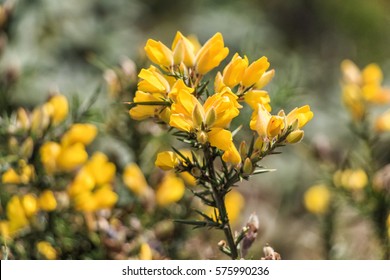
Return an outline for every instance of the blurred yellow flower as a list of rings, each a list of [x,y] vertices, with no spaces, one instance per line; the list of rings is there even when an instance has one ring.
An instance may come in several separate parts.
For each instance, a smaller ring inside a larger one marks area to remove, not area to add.
[[[109,162],[107,157],[104,153],[100,152],[95,152],[92,156],[84,166],[83,168],[84,168],[93,176],[95,180],[95,184],[99,184],[97,185],[108,183],[112,181],[113,181],[115,174],[116,170],[116,166],[111,162]]]
[[[51,97],[43,106],[44,110],[46,110],[47,113],[51,119],[54,125],[55,125],[61,122],[67,117],[69,109],[68,106],[68,102],[67,98],[63,95],[58,94]]]
[[[4,238],[4,239],[8,239],[12,237],[10,233],[9,222],[10,221],[2,220],[0,222],[0,236]]]
[[[62,148],[59,155],[58,154],[57,162],[57,166],[60,170],[68,172],[72,171],[80,166],[87,161],[88,157],[88,155],[85,149],[85,145],[80,142],[75,143],[75,144],[68,146]]]
[[[111,185],[110,184],[106,184],[102,186],[101,186],[94,191],[93,194],[93,200],[95,200],[95,210],[110,208],[114,206],[118,199],[118,195],[114,192]]]
[[[229,221],[233,224],[238,222],[239,220],[240,214],[245,204],[245,200],[244,198],[239,191],[235,190],[231,190],[225,197],[225,202],[226,210],[228,214]],[[216,211],[216,214],[219,215],[218,209],[211,207],[207,207],[206,213],[207,215],[216,219],[215,214],[214,216],[214,211]]]
[[[326,213],[329,207],[330,200],[331,198],[331,194],[328,187],[325,185],[319,184],[321,185],[315,185],[311,187],[305,192],[304,197],[304,204],[307,210],[315,214],[322,214]]]
[[[182,172],[178,174],[182,177],[185,182],[186,183],[191,186],[195,186],[197,184],[196,182],[196,178],[193,176],[188,172]]]
[[[7,217],[9,222],[9,234],[12,236],[18,231],[23,228],[29,225],[29,221],[28,220],[21,200],[19,196],[15,195],[11,197],[11,198],[8,202],[6,208]]]
[[[347,189],[354,190],[359,190],[364,188],[368,183],[368,177],[366,173],[363,169],[346,169],[344,170],[340,170],[336,171],[333,177],[334,184],[338,187],[343,187]]]
[[[33,216],[39,211],[39,207],[37,199],[35,195],[31,194],[27,194],[23,196],[22,196],[21,200],[24,211],[25,214],[27,218],[29,218]]]
[[[139,259],[142,260],[152,260],[153,256],[153,252],[148,243],[145,242],[141,244],[139,255]]]
[[[142,171],[138,166],[136,163],[129,163],[131,164],[127,164],[124,170],[123,175],[123,181],[126,186],[133,192],[137,195],[143,195],[145,192],[149,187],[144,175]]]
[[[344,60],[341,64],[341,68],[343,76],[342,87],[343,93],[342,95],[345,106],[350,110],[353,118],[357,121],[361,121],[365,114],[366,107],[368,103],[385,104],[390,102],[390,89],[382,87],[383,74],[382,71],[378,65],[373,63],[368,65],[361,70],[350,60]]]
[[[59,156],[61,152],[61,145],[57,143],[52,141],[48,141],[43,144],[40,149],[40,158],[43,165],[47,173],[51,174],[55,172],[57,169],[57,161]]]
[[[16,171],[12,168],[8,168],[7,171],[2,174],[2,183],[7,184],[20,184],[21,182],[21,180],[19,176]]]
[[[352,84],[350,85],[345,85],[343,86],[342,97],[344,104],[350,112],[352,116],[352,118],[356,121],[361,121],[364,117],[366,113],[366,105],[364,100],[361,95],[360,90],[356,85]]]
[[[12,168],[7,169],[2,175],[2,183],[7,184],[26,184],[30,182],[34,178],[35,174],[34,166],[25,162],[25,160],[20,160],[18,163],[19,167],[18,169],[19,175],[16,170]]]
[[[37,243],[37,251],[48,260],[53,260],[57,259],[57,252],[55,249],[49,242],[45,241],[41,241]]]
[[[164,170],[169,170],[175,168],[179,163],[180,162],[178,158],[174,152],[170,151],[165,151],[157,154],[157,157],[155,163],[156,166]]]
[[[38,204],[40,209],[44,210],[49,212],[55,210],[57,206],[57,202],[53,193],[51,190],[44,190],[40,195],[38,199]]]
[[[61,145],[64,147],[70,146],[77,143],[80,143],[84,145],[89,145],[95,138],[97,134],[97,130],[96,126],[91,124],[85,123],[77,123],[72,125],[68,131],[63,135],[61,141]]]
[[[114,179],[116,168],[114,164],[108,161],[107,157],[103,153],[97,152],[91,158],[79,171],[73,181],[68,188],[68,192],[73,200],[77,210],[89,212],[107,208],[112,208],[118,200],[118,196],[113,189],[111,183]]]
[[[378,117],[377,118],[375,122],[375,127],[376,131],[381,132],[386,132],[390,131],[390,110],[388,110],[382,114]]]
[[[158,186],[156,192],[156,201],[159,206],[165,206],[178,201],[183,197],[185,190],[185,185],[182,179],[177,177],[174,172],[168,172],[165,176],[162,181]]]

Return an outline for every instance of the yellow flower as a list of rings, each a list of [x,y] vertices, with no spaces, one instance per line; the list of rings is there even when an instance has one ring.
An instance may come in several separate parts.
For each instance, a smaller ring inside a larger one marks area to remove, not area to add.
[[[174,173],[169,172],[166,175],[158,186],[156,192],[156,201],[159,206],[165,206],[178,201],[183,197],[185,191],[185,187],[184,183],[182,179],[177,177]]]
[[[114,206],[118,199],[118,195],[112,190],[112,186],[108,184],[105,184],[96,190],[93,194],[93,199],[95,200],[96,204],[96,209],[93,210],[96,210],[108,208],[112,208]]]
[[[21,199],[17,196],[16,195],[11,197],[11,198],[7,204],[6,209],[7,216],[9,221],[9,231],[11,236],[15,234],[16,232],[25,227],[29,224]]]
[[[7,171],[2,174],[2,183],[7,184],[26,184],[30,182],[34,177],[35,173],[34,168],[34,166],[25,162],[25,160],[20,160],[18,163],[19,166],[18,170],[19,174],[12,168],[7,169]]]
[[[78,210],[87,212],[100,210],[106,208],[112,208],[117,201],[118,197],[110,183],[114,179],[116,167],[113,163],[109,162],[107,158],[103,153],[97,152],[91,158],[78,172],[73,182],[68,186],[68,192],[74,202],[75,208]]]
[[[225,59],[229,52],[228,48],[224,47],[224,43],[223,39],[222,34],[218,32],[203,45],[197,53],[195,58],[196,62],[195,66],[196,72],[203,75],[218,66],[221,62],[221,61]]]
[[[87,161],[88,157],[88,155],[85,149],[85,146],[80,142],[79,142],[69,146],[67,146],[61,149],[61,151],[57,159],[57,165],[60,170],[68,172],[72,171],[80,166]]]
[[[171,50],[161,42],[160,41],[156,41],[152,39],[149,39],[146,44],[144,48],[145,51],[149,59],[154,63],[164,67],[168,68],[173,65],[173,54]]]
[[[263,90],[251,90],[246,93],[244,97],[244,101],[254,110],[257,110],[258,104],[262,104],[269,113],[271,110],[271,106],[269,105],[270,101],[270,98],[268,92]]]
[[[241,158],[240,154],[236,148],[233,142],[232,142],[230,147],[225,151],[222,157],[222,158],[225,162],[229,162],[235,165],[239,164],[241,162]]]
[[[89,192],[92,191],[95,186],[95,180],[92,174],[87,171],[86,169],[82,168],[77,174],[75,178],[71,184],[69,185],[68,192],[71,197],[75,197],[81,193],[85,192]]]
[[[61,152],[61,145],[55,142],[49,141],[50,142],[46,142],[41,146],[40,151],[40,158],[43,165],[47,173],[51,174],[57,170],[57,161],[59,156]]]
[[[367,186],[368,182],[368,177],[366,173],[363,169],[347,169],[343,170],[340,170],[336,171],[333,178],[334,182],[334,184],[338,187],[343,187],[347,189],[354,190],[360,190]]]
[[[174,59],[174,64],[179,65],[177,64],[184,63],[185,66],[189,67],[193,67],[195,64],[195,54],[198,50],[200,46],[198,42],[191,41],[189,38],[185,37],[182,33],[178,31],[173,41],[172,46],[173,53]]]
[[[298,120],[298,124],[297,128],[299,129],[306,125],[313,117],[314,115],[312,111],[311,112],[310,107],[309,105],[305,105],[299,108],[294,108],[287,116],[287,124],[289,125],[293,125],[293,123],[297,120]]]
[[[141,83],[147,81],[145,80],[140,82],[133,103],[141,103],[130,109],[129,113],[132,118],[136,120],[141,120],[152,117],[157,117],[165,122],[169,123],[170,111],[168,106],[169,102],[176,100],[176,96],[181,92],[184,91],[188,93],[192,93],[194,89],[186,86],[182,80],[177,81],[170,86],[171,82],[169,81],[170,84],[163,85],[159,84],[159,80],[156,78],[154,79],[150,78],[147,83],[152,84],[156,89],[153,89],[151,85]],[[145,92],[141,90],[154,90],[156,91]],[[156,105],[156,103],[161,103],[162,105]],[[159,88],[160,87],[159,91],[155,90]],[[166,105],[164,105],[165,101]]]
[[[376,131],[381,132],[383,132],[390,131],[390,110],[388,110],[382,114],[378,117],[377,118],[375,122],[375,127]]]
[[[57,259],[57,252],[53,246],[48,242],[44,241],[41,241],[37,243],[37,248],[38,252],[48,260],[53,260]]]
[[[226,195],[225,200],[225,204],[228,215],[228,216],[230,223],[234,224],[238,222],[239,220],[240,214],[245,204],[245,200],[241,193],[236,190],[232,190]],[[216,219],[214,212],[216,209],[216,214],[219,215],[218,209],[211,207],[207,207],[206,215],[207,213],[207,215]]]
[[[223,83],[227,86],[231,88],[232,88],[239,84],[242,80],[245,72],[248,66],[248,60],[246,56],[243,58],[236,53],[231,60],[228,65],[224,68],[223,73]]]
[[[111,182],[114,178],[116,170],[116,166],[111,162],[109,162],[107,157],[104,153],[100,152],[95,152],[89,160],[85,165],[84,168],[94,177],[95,181],[95,183],[99,185]]]
[[[139,255],[139,259],[142,260],[152,260],[153,256],[153,254],[152,250],[148,244],[148,243],[145,242],[141,244]]]
[[[21,199],[22,204],[25,214],[27,218],[31,218],[33,216],[39,211],[39,207],[37,199],[35,195],[31,194],[25,194]]]
[[[169,170],[175,168],[179,163],[180,162],[177,156],[174,152],[170,151],[165,151],[157,154],[157,157],[155,163],[156,166],[164,170]]]
[[[16,171],[13,168],[9,168],[7,171],[2,174],[2,183],[7,184],[20,184],[21,182],[21,180],[19,176]]]
[[[384,104],[390,102],[390,90],[381,86],[383,75],[382,71],[378,65],[373,63],[368,65],[361,71],[351,60],[344,60],[341,64],[341,68],[343,75],[343,97],[345,105],[356,115],[353,115],[356,120],[361,120],[356,116],[357,112],[354,112],[354,106],[350,107],[352,102],[348,99],[359,100],[363,103],[369,103]]]
[[[203,106],[200,103],[194,96],[188,93],[184,92],[177,96],[177,101],[171,106],[171,114],[170,125],[180,130],[188,132],[195,133],[199,142],[203,144],[208,142],[213,146],[225,151],[232,148],[232,135],[230,131],[223,129],[224,127],[228,126],[232,119],[239,114],[238,108],[241,107],[238,103],[235,95],[228,91],[223,91],[225,92],[215,94],[209,97]]]
[[[175,80],[173,77],[163,75],[156,67],[152,66],[151,66],[147,69],[142,69],[138,75],[142,80],[139,82],[137,87],[139,91],[151,93],[163,93],[167,94],[170,90],[171,89],[171,85],[173,85]]]
[[[350,112],[354,120],[359,121],[361,121],[364,117],[366,113],[366,105],[364,99],[362,98],[361,91],[358,86],[357,86],[353,84],[351,84],[343,86],[342,99],[344,104]]]
[[[54,125],[55,125],[63,121],[67,116],[69,111],[67,98],[63,95],[58,94],[50,98],[43,106],[47,113],[50,117]]]
[[[3,220],[1,221],[0,222],[0,236],[1,236],[5,239],[13,238],[12,237],[10,231],[9,225],[9,221]]]
[[[186,183],[191,186],[196,186],[197,182],[196,184],[196,178],[193,176],[188,172],[183,172],[179,173],[179,174],[185,182]]]
[[[258,108],[257,111],[254,111],[250,122],[250,129],[257,131],[258,135],[263,139],[272,139],[277,136],[282,132],[285,127],[285,122],[283,117],[271,115],[266,108],[262,104],[258,104]]]
[[[143,173],[136,163],[131,163],[127,165],[126,166],[123,173],[123,181],[126,186],[133,192],[137,195],[141,195],[145,193],[145,192],[149,187]]]
[[[305,192],[304,197],[304,204],[307,210],[315,214],[322,214],[326,213],[329,207],[330,200],[331,198],[331,194],[327,186],[325,185],[319,184],[321,185],[315,185],[311,187]]]
[[[40,209],[44,210],[49,212],[55,210],[57,206],[57,202],[53,193],[51,190],[44,190],[46,191],[42,192],[38,199],[38,204]]]
[[[61,142],[61,146],[66,147],[76,143],[80,143],[85,145],[89,145],[95,138],[97,134],[97,127],[91,124],[85,124],[77,123],[72,125],[68,131],[62,136]]]
[[[248,66],[245,70],[242,80],[241,84],[245,87],[247,88],[252,86],[258,82],[265,73],[268,68],[269,68],[270,64],[267,58],[263,56]]]

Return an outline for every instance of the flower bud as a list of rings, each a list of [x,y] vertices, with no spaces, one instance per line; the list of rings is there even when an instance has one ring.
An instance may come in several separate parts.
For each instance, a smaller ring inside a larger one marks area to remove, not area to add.
[[[19,108],[17,111],[17,117],[18,125],[24,130],[25,130],[29,129],[30,125],[30,120],[26,111],[24,108]]]
[[[19,150],[19,145],[18,141],[16,137],[10,137],[8,143],[8,147],[11,153],[13,154],[17,154]]]
[[[247,157],[244,162],[243,169],[243,173],[244,175],[248,175],[252,174],[253,170],[253,165],[251,159]]]
[[[255,142],[254,145],[254,149],[257,150],[262,150],[262,149],[264,142],[264,141],[262,137],[258,137]]]
[[[202,173],[200,169],[197,167],[193,167],[191,170],[191,175],[196,178],[199,178],[200,177]]]
[[[302,130],[294,130],[287,136],[286,141],[291,144],[294,144],[299,142],[303,139],[304,135],[304,131]]]
[[[21,157],[26,159],[30,158],[33,152],[34,147],[34,143],[32,138],[30,137],[28,137],[23,143],[20,149],[20,153]]]
[[[243,141],[240,143],[239,150],[239,151],[241,158],[246,158],[248,153],[248,147],[245,141]]]
[[[196,104],[193,110],[192,114],[192,118],[194,123],[194,127],[201,127],[201,126],[203,122],[203,115],[199,106]]]
[[[206,126],[210,127],[215,123],[216,119],[216,113],[214,107],[211,107],[208,111],[206,115]]]

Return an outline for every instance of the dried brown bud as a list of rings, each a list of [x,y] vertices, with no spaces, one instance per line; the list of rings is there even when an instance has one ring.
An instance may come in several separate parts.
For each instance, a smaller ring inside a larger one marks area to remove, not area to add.
[[[254,213],[252,213],[249,218],[245,228],[244,228],[246,232],[241,244],[241,253],[244,258],[245,256],[255,240],[257,236],[259,227],[259,221],[258,216]]]
[[[279,253],[275,252],[273,248],[268,244],[266,244],[266,245],[263,249],[263,250],[265,257],[261,258],[263,260],[281,260],[281,257]]]

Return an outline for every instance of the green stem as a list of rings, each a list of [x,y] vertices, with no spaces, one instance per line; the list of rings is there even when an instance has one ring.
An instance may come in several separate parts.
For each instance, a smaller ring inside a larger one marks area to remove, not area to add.
[[[210,182],[216,206],[218,208],[219,216],[219,220],[221,221],[223,230],[229,246],[230,252],[230,257],[234,260],[238,258],[238,251],[235,243],[228,216],[224,199],[226,194],[226,191],[214,182],[217,182],[216,176],[214,168],[214,161],[215,157],[210,151],[210,147],[205,145],[204,149],[204,153],[207,164],[208,171],[210,178]]]

